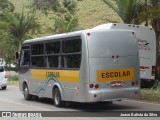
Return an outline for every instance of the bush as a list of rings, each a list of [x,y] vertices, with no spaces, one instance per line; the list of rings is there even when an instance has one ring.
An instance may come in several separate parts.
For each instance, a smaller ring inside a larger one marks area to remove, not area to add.
[[[156,80],[154,85],[151,89],[151,90],[155,90],[160,91],[160,81]]]
[[[5,66],[5,70],[8,71],[16,71],[19,70],[15,67],[11,67]]]
[[[18,80],[18,75],[13,75],[15,76],[10,76],[8,77],[8,81],[18,81],[19,79]]]
[[[159,104],[160,100],[160,81],[156,80],[155,81],[155,82],[152,88],[145,89],[141,89],[141,96],[142,94],[141,98],[142,100],[153,101],[158,102]]]

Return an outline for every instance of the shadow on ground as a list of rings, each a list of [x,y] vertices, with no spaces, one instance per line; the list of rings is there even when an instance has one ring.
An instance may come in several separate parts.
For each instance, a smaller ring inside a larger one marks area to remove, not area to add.
[[[64,106],[61,108],[77,110],[88,111],[108,111],[112,110],[113,111],[118,111],[116,110],[120,111],[124,111],[127,110],[134,109],[134,108],[138,109],[137,105],[136,108],[135,106],[127,105],[122,105],[118,104],[122,101],[116,101],[111,104],[105,103],[104,102],[100,103],[85,103],[71,102],[71,105],[66,107],[67,106]],[[37,100],[34,101],[39,102],[43,104],[49,104],[54,106],[53,103],[54,102],[50,99],[45,98],[41,98]]]

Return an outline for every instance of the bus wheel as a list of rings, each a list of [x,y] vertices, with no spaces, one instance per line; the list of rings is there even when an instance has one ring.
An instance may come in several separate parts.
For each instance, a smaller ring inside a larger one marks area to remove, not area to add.
[[[29,90],[27,85],[25,84],[24,83],[23,92],[25,100],[31,100],[32,96],[32,95],[29,94]]]
[[[62,105],[61,95],[59,89],[57,88],[55,88],[53,92],[53,101],[55,106],[57,107],[61,107]]]

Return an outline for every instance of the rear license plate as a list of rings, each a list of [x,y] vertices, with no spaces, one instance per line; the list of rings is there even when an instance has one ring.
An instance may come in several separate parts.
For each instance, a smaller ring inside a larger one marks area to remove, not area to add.
[[[110,86],[113,87],[119,87],[123,86],[123,82],[119,81],[112,81],[111,83],[110,81]]]

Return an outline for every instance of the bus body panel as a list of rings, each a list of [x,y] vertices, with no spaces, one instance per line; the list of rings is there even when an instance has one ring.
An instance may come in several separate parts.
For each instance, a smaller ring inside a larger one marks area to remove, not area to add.
[[[132,86],[132,82],[136,82],[140,83],[139,74],[139,56],[137,44],[137,40],[135,38],[133,31],[113,30],[103,30],[98,32],[96,31],[90,32],[90,37],[89,35],[87,39],[88,41],[89,61],[90,69],[90,80],[88,84],[98,84],[100,87],[97,89],[88,89],[88,94],[90,95],[86,95],[84,96],[88,96],[85,101],[103,101],[116,100],[126,98],[138,98],[140,94],[139,91],[139,85]],[[113,82],[120,82],[124,85],[121,86],[113,87],[112,88],[110,84]],[[132,74],[131,77],[127,76],[127,72],[131,72],[129,71],[133,72],[128,74]],[[109,76],[108,72],[113,73]],[[114,72],[116,74],[114,78],[113,76]],[[98,96],[94,98],[94,95]]]
[[[116,23],[108,23],[110,24],[106,24],[100,25],[94,28],[95,29],[119,29],[134,30],[136,33],[138,44],[139,50],[140,66],[140,78],[143,79],[149,80],[153,80],[155,79],[155,75],[156,74],[152,75],[152,71],[154,71],[154,69],[152,69],[152,65],[154,68],[156,65],[156,39],[154,30],[145,26],[137,25],[126,24]]]

